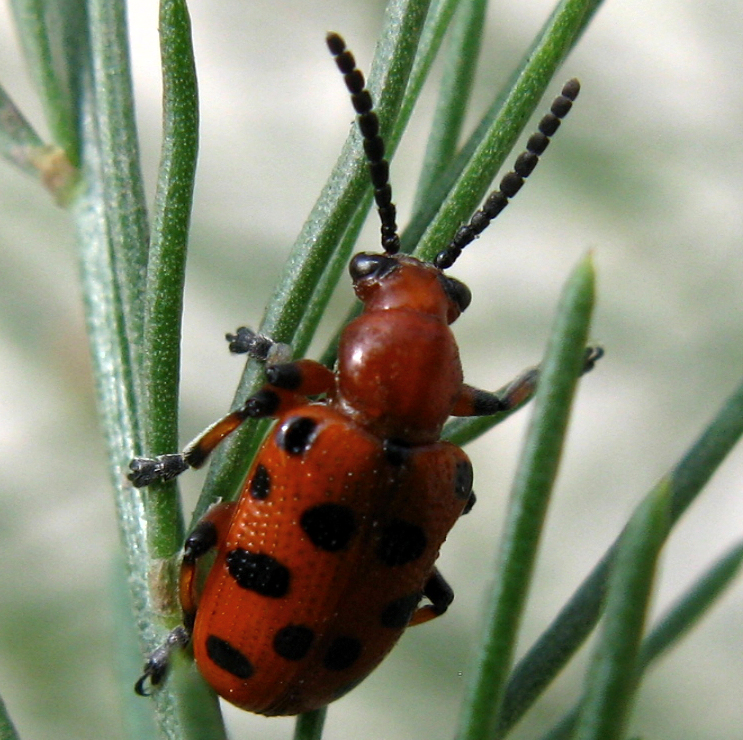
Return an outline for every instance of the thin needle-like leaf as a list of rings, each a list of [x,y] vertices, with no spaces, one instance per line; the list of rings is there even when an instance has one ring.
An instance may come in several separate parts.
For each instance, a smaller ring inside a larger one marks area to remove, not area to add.
[[[143,297],[146,290],[146,274],[149,237],[135,116],[128,46],[126,7],[121,3],[112,3],[107,0],[92,0],[88,4],[93,77],[95,91],[98,145],[102,162],[100,173],[107,210],[108,228],[114,256],[114,265],[131,362],[134,370],[133,383],[138,404],[141,396],[141,355],[144,313]]]
[[[65,153],[74,169],[79,163],[80,152],[79,129],[79,96],[82,83],[81,71],[87,66],[82,62],[88,50],[86,4],[73,0],[58,0],[52,3],[41,0],[12,0],[11,4],[26,59],[42,103],[52,139]]]
[[[644,640],[641,646],[638,662],[641,671],[647,670],[653,662],[675,645],[709,610],[714,603],[738,575],[743,564],[743,543],[739,543],[714,564],[661,618]],[[548,733],[543,736],[541,740],[570,740],[581,706],[577,705],[560,720]]]
[[[584,683],[584,696],[574,736],[574,740],[618,740],[623,737],[640,675],[638,654],[650,601],[658,557],[669,528],[669,513],[670,495],[668,482],[663,480],[634,513],[620,539],[610,573],[602,627]]]
[[[0,740],[20,740],[15,727],[8,713],[4,703],[0,697]]]
[[[414,249],[414,254],[429,261],[446,246],[458,227],[468,219],[490,188],[494,178],[543,95],[554,74],[577,40],[600,4],[600,0],[562,0],[557,6],[514,74],[504,93],[498,95],[485,118],[446,173],[442,174],[422,205],[423,210],[415,214],[402,236],[403,251]]]
[[[439,95],[413,207],[414,212],[419,211],[427,198],[430,190],[455,155],[475,76],[482,38],[482,34],[488,0],[474,0],[470,2],[460,4],[450,31],[449,45],[446,51],[442,80]]]
[[[324,708],[303,714],[298,717],[295,728],[294,740],[320,740],[327,711],[326,706]]]
[[[550,625],[519,662],[510,677],[504,700],[502,714],[495,737],[503,737],[551,682],[581,645],[598,621],[605,594],[607,577],[616,548],[616,542],[605,554]],[[743,433],[743,382],[727,400],[710,424],[668,475],[671,499],[670,519],[672,526],[696,497]]]
[[[494,576],[494,588],[488,603],[484,634],[476,669],[468,689],[458,736],[459,740],[485,740],[492,737],[507,677],[513,658],[518,630],[532,572],[550,493],[556,476],[575,386],[582,370],[594,298],[594,272],[590,255],[581,261],[568,280],[560,301],[535,399],[534,412],[528,431],[511,494],[504,532]]]
[[[181,322],[187,248],[198,145],[198,96],[188,11],[183,0],[162,0],[160,7],[160,30],[163,79],[163,141],[148,262],[143,351],[143,406],[145,450],[148,455],[159,455],[178,448],[178,404]],[[181,548],[184,527],[175,483],[153,486],[147,500],[148,527],[153,558],[170,558]]]

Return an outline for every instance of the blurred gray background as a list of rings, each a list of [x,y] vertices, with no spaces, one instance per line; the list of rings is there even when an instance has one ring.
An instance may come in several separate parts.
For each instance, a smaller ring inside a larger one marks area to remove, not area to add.
[[[743,7],[733,0],[628,0],[606,2],[560,73],[550,97],[569,76],[581,77],[581,99],[533,179],[499,220],[462,258],[453,272],[473,289],[474,304],[456,326],[468,382],[493,389],[539,358],[563,281],[583,252],[593,248],[599,276],[599,301],[592,332],[608,355],[581,387],[522,636],[523,649],[537,636],[615,536],[639,499],[688,446],[743,375],[743,184],[740,124],[743,107]],[[122,738],[112,654],[118,641],[109,613],[117,538],[102,445],[96,422],[71,223],[36,184],[2,164],[0,181],[0,690],[23,738]],[[191,1],[202,109],[201,147],[186,297],[181,438],[184,443],[227,409],[243,363],[227,353],[222,334],[243,323],[255,325],[283,261],[344,141],[352,118],[348,101],[323,43],[326,30],[340,30],[367,70],[383,15],[383,2]],[[452,737],[460,695],[476,643],[479,616],[527,411],[467,448],[476,468],[477,509],[451,533],[440,562],[458,597],[445,618],[409,632],[379,671],[329,712],[325,738],[389,739]],[[632,728],[645,738],[739,738],[743,722],[740,687],[743,676],[743,590],[738,583],[694,633],[646,677]],[[677,528],[666,550],[653,613],[660,612],[742,534],[743,453],[736,450]],[[475,122],[552,8],[547,0],[492,3],[471,123]],[[151,199],[159,148],[160,86],[156,4],[137,0],[130,3],[132,51],[144,163]],[[430,86],[391,167],[403,224],[411,203],[436,88]],[[7,7],[0,5],[0,79],[33,124],[45,130],[20,54]],[[584,668],[581,663],[563,676],[516,735],[536,738],[575,698]],[[232,737],[288,738],[292,720],[268,720],[227,708]],[[183,480],[188,501],[193,503],[202,475]],[[375,223],[362,246],[377,249]],[[337,317],[351,293],[344,284]]]

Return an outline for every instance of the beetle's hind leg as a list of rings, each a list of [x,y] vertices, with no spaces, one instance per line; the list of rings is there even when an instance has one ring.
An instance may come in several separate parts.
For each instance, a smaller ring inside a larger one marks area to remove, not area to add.
[[[423,594],[431,603],[417,608],[410,619],[409,626],[415,626],[429,621],[445,613],[454,598],[454,591],[438,570],[434,567],[433,571],[424,585]]]
[[[137,694],[144,697],[148,696],[152,693],[149,687],[153,688],[159,685],[167,674],[170,664],[170,657],[174,651],[185,648],[189,643],[191,638],[189,632],[183,625],[179,625],[169,633],[164,643],[151,653],[145,664],[143,673],[135,684],[134,689]]]
[[[210,507],[187,538],[184,547],[179,580],[179,595],[183,613],[183,624],[173,629],[167,636],[164,642],[150,654],[145,663],[143,672],[134,687],[136,693],[141,696],[148,696],[164,679],[168,672],[173,652],[184,648],[189,644],[198,606],[197,579],[197,565],[199,560],[219,544],[221,533],[225,532],[235,508],[235,502],[223,502]]]

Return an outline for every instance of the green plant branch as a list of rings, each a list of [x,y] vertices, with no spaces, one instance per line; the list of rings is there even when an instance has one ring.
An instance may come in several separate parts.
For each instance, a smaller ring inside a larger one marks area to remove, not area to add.
[[[4,88],[0,87],[0,152],[7,161],[27,174],[35,177],[39,175],[38,167],[34,163],[35,157],[33,153],[47,147],[33,128],[25,118],[7,93]]]
[[[461,740],[484,740],[492,737],[497,721],[508,672],[512,663],[518,631],[532,573],[544,518],[557,471],[575,388],[583,369],[588,332],[594,301],[594,273],[590,255],[580,262],[565,286],[551,334],[535,398],[533,415],[521,455],[510,497],[508,512],[494,576],[494,584],[483,622],[486,626],[478,654],[478,665],[467,691],[458,736]]]
[[[8,162],[41,182],[53,195],[60,205],[67,205],[73,196],[78,180],[78,171],[72,164],[63,150],[58,146],[44,143],[13,102],[4,89],[0,86],[0,155]]]
[[[91,0],[88,5],[97,130],[101,160],[101,176],[116,278],[133,374],[132,381],[137,406],[141,403],[141,358],[144,312],[143,296],[146,290],[149,231],[144,195],[128,48],[127,23],[124,4],[100,0]],[[137,433],[137,450],[141,452],[141,438]]]
[[[624,736],[630,710],[639,682],[640,673],[638,656],[659,556],[669,530],[669,513],[670,493],[668,481],[662,481],[635,511],[620,538],[609,574],[606,602],[601,629],[584,682],[584,695],[574,735],[575,740],[618,740]]]
[[[39,95],[54,142],[64,150],[73,167],[78,166],[80,148],[78,107],[79,83],[77,72],[81,68],[80,59],[87,49],[86,32],[86,4],[69,0],[60,0],[54,3],[41,0],[12,0],[11,4],[24,53]]]
[[[592,630],[599,618],[604,598],[609,568],[616,551],[616,541],[576,591],[551,624],[532,646],[511,674],[504,699],[502,712],[495,738],[503,737],[540,695],[583,643]],[[670,523],[672,527],[696,497],[743,433],[743,382],[729,398],[703,433],[666,477],[670,492]]]
[[[449,44],[445,55],[442,79],[436,108],[413,207],[414,212],[419,211],[428,198],[430,190],[454,157],[465,117],[474,81],[481,44],[487,4],[487,0],[476,0],[460,4],[449,34]]]
[[[144,304],[138,291],[143,287],[143,261],[147,257],[148,238],[131,98],[125,18],[122,5],[91,5],[91,62],[87,70],[89,83],[81,89],[82,153],[82,187],[71,207],[79,233],[83,289],[100,412],[107,441],[132,607],[146,650],[161,642],[164,629],[181,619],[179,609],[172,599],[173,561],[153,556],[144,493],[132,487],[125,478],[130,458],[143,446],[141,419],[143,408],[141,389],[142,367],[140,363]],[[216,700],[185,659],[175,659],[169,682],[152,697],[163,737],[179,738],[223,737]],[[170,556],[181,545],[171,531]],[[138,264],[130,264],[130,256],[135,254]]]
[[[5,704],[0,697],[0,740],[20,740],[15,727],[8,713]]]
[[[327,706],[318,710],[311,711],[299,716],[296,723],[295,728],[294,740],[320,740],[327,712]]]
[[[684,637],[709,610],[714,603],[738,575],[743,564],[743,542],[736,545],[720,559],[677,600],[658,621],[641,645],[638,662],[640,672],[644,672],[659,658]],[[580,703],[570,710],[541,740],[568,740],[572,735],[580,708]]]

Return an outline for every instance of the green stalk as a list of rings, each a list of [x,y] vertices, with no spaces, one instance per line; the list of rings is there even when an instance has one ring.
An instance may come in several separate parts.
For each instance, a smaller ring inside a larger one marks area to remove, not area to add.
[[[577,382],[582,371],[590,321],[594,300],[594,272],[590,256],[581,261],[568,280],[562,295],[550,339],[534,403],[534,411],[512,489],[503,538],[494,575],[494,585],[483,622],[486,626],[478,654],[478,664],[467,692],[458,735],[459,740],[484,740],[492,737],[497,723],[506,680],[513,658],[518,631],[532,573],[547,505],[558,468],[572,400]]]
[[[612,563],[602,627],[584,683],[584,697],[573,740],[620,740],[624,735],[632,702],[639,684],[639,650],[651,596],[658,558],[669,529],[669,513],[670,493],[667,481],[663,481],[645,500],[632,516],[619,541],[615,558]]]
[[[739,574],[743,561],[743,541],[735,546],[721,558],[700,578],[691,587],[661,618],[642,643],[638,657],[639,672],[643,672],[687,634],[710,609],[716,601]],[[564,716],[548,733],[543,736],[542,740],[567,740],[571,737],[581,708],[580,703]]]
[[[198,146],[198,96],[189,17],[184,0],[162,0],[159,21],[163,75],[163,138],[148,264],[146,302],[144,308],[143,394],[145,451],[149,455],[163,454],[178,449],[178,404],[181,324],[187,248]],[[179,551],[183,540],[184,528],[176,484],[151,485],[147,496],[148,532],[153,558],[169,558]]]
[[[100,175],[114,260],[114,269],[124,322],[123,326],[133,369],[132,383],[138,406],[141,399],[141,356],[144,313],[142,298],[146,290],[147,255],[149,246],[149,233],[139,152],[128,48],[128,34],[125,5],[107,0],[90,0],[88,7],[96,119],[101,161]]]
[[[58,0],[52,3],[41,0],[12,0],[11,4],[25,57],[45,112],[46,118],[53,140],[65,153],[73,168],[80,164],[79,111],[79,98],[82,81],[80,73],[86,66],[83,60],[88,48],[86,36],[86,5],[76,0]]]
[[[449,43],[444,60],[443,74],[436,108],[413,207],[414,212],[419,211],[429,196],[429,192],[454,157],[471,95],[481,44],[487,4],[487,0],[475,0],[460,5],[451,28]]]
[[[0,740],[20,740],[15,727],[8,713],[5,704],[0,697]]]
[[[552,623],[531,647],[511,674],[504,699],[502,713],[495,738],[503,737],[540,695],[583,643],[599,619],[606,590],[607,577],[617,546],[615,542],[572,596]],[[668,482],[670,493],[670,526],[674,525],[686,509],[693,501],[743,433],[743,382],[727,400],[713,420],[683,457],[665,477]]]
[[[461,224],[467,221],[491,187],[492,182],[538,104],[557,70],[580,36],[602,0],[562,0],[556,7],[532,46],[525,55],[504,92],[497,96],[490,109],[457,158],[428,193],[420,211],[414,214],[402,237],[404,251],[412,250],[420,259],[431,260],[445,247]]]

